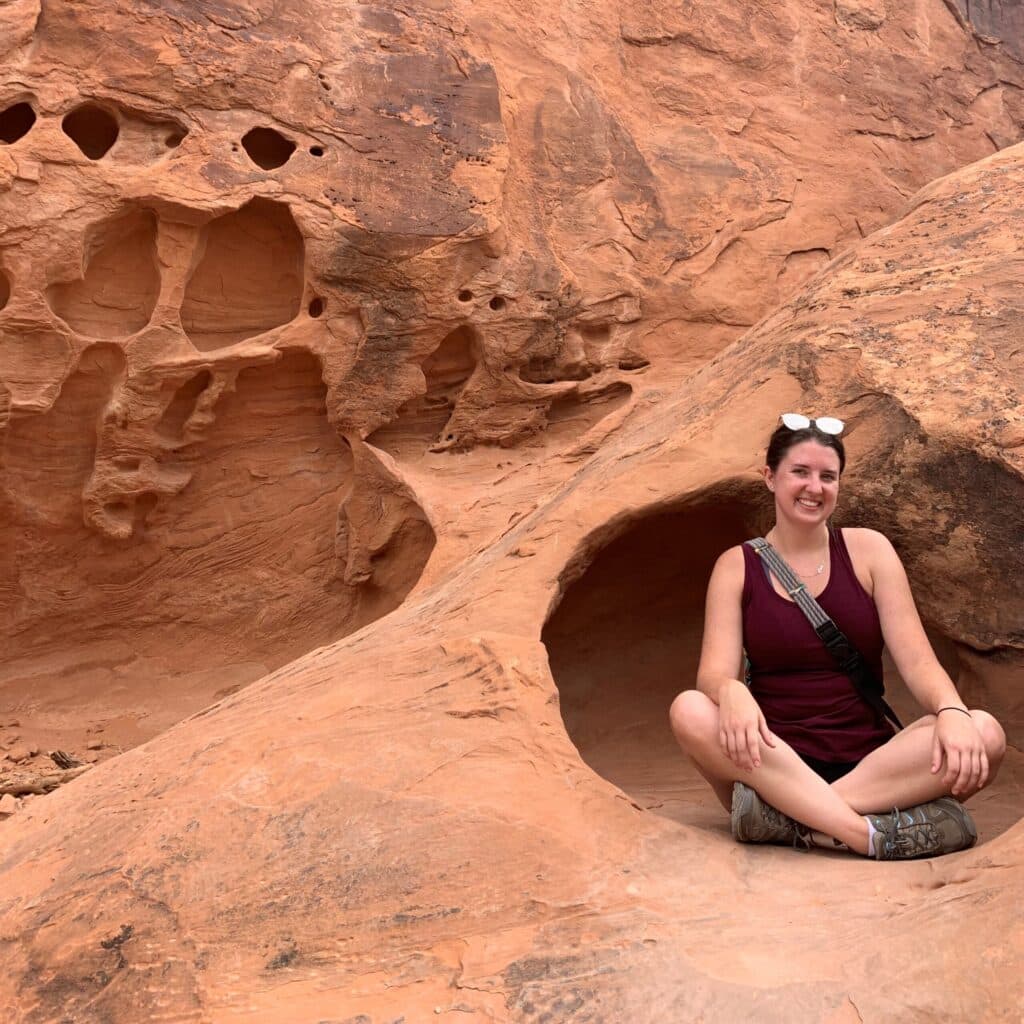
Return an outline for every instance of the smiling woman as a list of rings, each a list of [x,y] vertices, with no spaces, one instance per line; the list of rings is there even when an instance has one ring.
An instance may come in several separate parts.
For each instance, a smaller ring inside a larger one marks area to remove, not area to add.
[[[921,625],[901,562],[886,537],[870,529],[833,529],[828,522],[838,502],[845,457],[840,420],[787,413],[769,441],[764,482],[774,496],[775,522],[762,548],[746,544],[730,548],[719,558],[709,581],[704,636],[696,688],[678,695],[671,708],[674,735],[731,814],[733,835],[739,841],[837,845],[884,860],[928,856],[970,847],[978,838],[972,819],[960,803],[992,781],[1006,747],[1002,728],[986,711],[968,709],[932,651]],[[911,692],[929,713],[894,735],[881,694],[882,648],[886,645]],[[828,621],[861,656],[855,669],[848,650],[841,660],[825,642]]]

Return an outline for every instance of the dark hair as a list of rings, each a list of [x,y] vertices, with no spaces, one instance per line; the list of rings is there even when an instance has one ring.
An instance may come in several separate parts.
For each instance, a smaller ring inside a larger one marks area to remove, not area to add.
[[[781,423],[772,434],[766,454],[766,463],[773,472],[777,471],[779,464],[790,448],[803,442],[811,440],[824,447],[833,449],[838,455],[841,475],[845,467],[846,456],[843,442],[838,435],[828,434],[812,426],[796,430],[792,430]]]

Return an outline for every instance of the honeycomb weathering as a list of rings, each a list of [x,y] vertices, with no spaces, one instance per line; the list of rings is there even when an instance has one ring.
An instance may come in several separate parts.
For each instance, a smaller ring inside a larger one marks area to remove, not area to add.
[[[62,119],[62,130],[90,160],[99,160],[105,156],[114,145],[119,135],[119,128],[117,120],[111,112],[96,104],[88,103],[75,108]]]
[[[298,314],[303,288],[303,239],[286,205],[255,198],[237,211],[224,215],[205,226],[199,239],[199,261],[188,282],[181,310],[181,322],[190,341],[202,352],[222,348],[289,322]]]
[[[42,771],[50,749],[99,763],[48,796],[0,797],[0,1013],[15,1024],[99,1018],[418,1020],[449,1015],[491,1021],[886,1020],[899,1005],[924,1018],[1013,1016],[1024,839],[1013,798],[1023,772],[1018,748],[976,806],[983,844],[963,856],[887,871],[858,860],[735,847],[705,788],[672,751],[659,707],[693,675],[703,580],[718,550],[751,530],[762,444],[782,408],[835,413],[848,421],[847,522],[881,527],[903,553],[922,611],[968,699],[998,711],[1019,748],[1024,509],[1018,252],[1024,242],[1022,23],[1006,5],[955,0],[673,3],[513,4],[170,3],[146,5],[0,3],[0,737],[0,781]],[[544,622],[573,568],[589,563]],[[939,957],[918,955],[924,932]]]
[[[140,330],[149,323],[159,294],[160,280],[156,249],[157,221],[151,210],[135,210],[117,218],[92,226],[86,236],[83,275],[80,280],[52,285],[47,289],[47,299],[54,313],[81,335],[100,338],[123,338]]]
[[[15,143],[30,131],[36,120],[36,113],[28,102],[20,102],[10,106],[0,112],[0,142],[7,144]]]
[[[273,129],[261,126],[252,129],[243,136],[242,144],[249,157],[260,167],[266,170],[275,169],[284,165],[295,150],[296,144]]]

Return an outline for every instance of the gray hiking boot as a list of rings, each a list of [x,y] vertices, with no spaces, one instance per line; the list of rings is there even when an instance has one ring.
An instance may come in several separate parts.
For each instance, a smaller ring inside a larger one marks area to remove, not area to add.
[[[968,811],[952,797],[944,797],[900,811],[895,808],[891,814],[879,815],[871,814],[867,816],[876,830],[873,839],[873,855],[881,860],[909,859],[936,856],[973,847],[977,840],[976,827]]]
[[[734,782],[731,815],[731,829],[733,838],[739,842],[762,843],[773,843],[787,845],[804,844],[803,828],[795,821],[761,799],[755,790],[740,782]]]

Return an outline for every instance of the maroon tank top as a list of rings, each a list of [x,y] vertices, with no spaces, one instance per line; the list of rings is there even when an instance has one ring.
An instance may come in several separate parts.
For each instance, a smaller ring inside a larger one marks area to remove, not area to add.
[[[893,730],[858,693],[849,677],[841,672],[800,608],[776,592],[757,553],[744,544],[745,574],[742,603],[744,647],[751,665],[751,691],[763,712],[770,729],[800,753],[827,762],[856,762],[891,738]],[[857,579],[841,530],[830,530],[831,578],[817,601],[860,652],[878,679],[883,677],[881,658],[884,641],[875,603]]]

